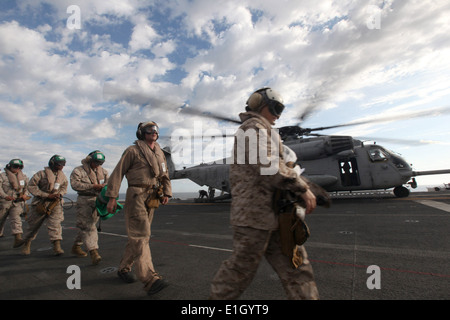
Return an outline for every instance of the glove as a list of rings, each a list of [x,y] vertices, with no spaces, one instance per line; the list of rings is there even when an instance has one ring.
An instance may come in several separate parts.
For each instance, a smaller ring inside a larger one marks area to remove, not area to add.
[[[296,210],[295,212],[297,217],[302,221],[304,221],[305,217],[305,208],[302,207],[298,205],[296,206]]]
[[[293,167],[294,170],[297,174],[299,177],[305,170],[305,169],[300,167],[299,165],[295,165],[294,169]]]

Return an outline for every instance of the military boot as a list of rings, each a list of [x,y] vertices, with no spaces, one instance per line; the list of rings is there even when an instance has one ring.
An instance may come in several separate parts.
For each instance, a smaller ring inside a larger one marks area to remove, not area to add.
[[[62,255],[64,252],[62,248],[61,247],[61,241],[59,240],[55,240],[54,242],[53,240],[53,245],[54,255],[57,256]]]
[[[91,256],[92,262],[93,265],[97,265],[101,260],[101,256],[99,254],[97,249],[94,249],[89,251]]]
[[[17,248],[21,246],[21,245],[25,243],[24,242],[22,239],[22,234],[15,234],[15,238],[13,246],[13,248]]]
[[[27,240],[23,241],[23,243],[24,245],[21,251],[22,255],[30,255],[31,249],[31,240]]]
[[[80,245],[74,244],[72,248],[71,253],[74,254],[79,257],[86,257],[87,255],[87,253],[83,251]]]

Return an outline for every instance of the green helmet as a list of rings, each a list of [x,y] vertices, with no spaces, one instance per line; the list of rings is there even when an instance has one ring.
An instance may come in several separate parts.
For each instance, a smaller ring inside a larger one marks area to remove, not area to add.
[[[105,156],[101,151],[97,150],[95,150],[89,154],[89,156],[91,159],[93,161],[101,165],[102,164],[105,162]]]
[[[49,167],[53,169],[56,165],[60,165],[65,166],[66,162],[66,159],[62,156],[55,154],[50,158],[49,163],[48,162]]]
[[[7,166],[9,169],[10,167],[23,169],[24,165],[22,160],[20,159],[11,159]]]

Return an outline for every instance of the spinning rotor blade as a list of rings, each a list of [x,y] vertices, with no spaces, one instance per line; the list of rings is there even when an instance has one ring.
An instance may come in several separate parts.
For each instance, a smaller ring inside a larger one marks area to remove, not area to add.
[[[324,127],[313,128],[309,129],[304,129],[309,132],[314,131],[318,131],[336,128],[343,127],[353,126],[371,123],[384,122],[392,121],[397,120],[404,120],[421,117],[425,117],[436,116],[444,114],[450,113],[450,106],[445,106],[424,111],[414,112],[416,113],[405,114],[385,117],[381,117],[376,119],[364,120],[358,121],[342,124]]]
[[[323,104],[326,101],[330,99],[329,95],[326,94],[321,90],[315,94],[307,100],[306,107],[298,117],[301,123],[307,120],[312,114],[318,110],[319,106]]]
[[[128,88],[123,88],[117,85],[109,83],[105,83],[103,87],[103,96],[105,100],[120,102],[125,102],[133,105],[144,106],[152,106],[153,108],[164,109],[169,109],[173,110],[176,109],[180,102],[171,101],[168,99],[163,99],[143,93],[137,90]]]
[[[299,118],[300,123],[304,122],[311,114],[315,111],[316,107],[315,105],[308,105],[303,111],[298,118]]]
[[[131,89],[123,88],[110,84],[105,84],[103,88],[103,95],[107,100],[124,101],[128,103],[146,107],[150,106],[153,108],[168,110],[175,112],[179,111],[179,114],[183,115],[183,114],[202,117],[239,124],[242,124],[239,120],[206,111],[195,109],[179,102],[171,101],[169,99],[153,97]]]
[[[187,107],[182,109],[181,113],[184,114],[194,115],[217,120],[229,122],[237,124],[241,124],[241,121],[235,119],[220,115],[211,113],[212,112],[202,111],[197,109],[193,109],[189,107]]]
[[[450,143],[449,142],[445,142],[433,140],[423,140],[401,139],[397,138],[375,137],[369,137],[355,136],[352,138],[359,140],[363,142],[370,141],[379,142],[377,141],[397,144],[411,146],[427,145],[431,144],[444,145],[450,145]],[[321,137],[330,136],[334,136],[332,135],[328,135],[312,133],[307,135],[309,136]]]
[[[198,136],[194,135],[190,135],[186,138],[193,139],[202,139],[209,138],[207,139],[214,138],[225,138],[234,137],[234,134],[217,134],[213,135],[202,135]],[[171,140],[172,138],[172,136],[162,135],[158,137],[161,138]],[[187,137],[182,137],[185,138]]]
[[[404,139],[390,138],[386,138],[378,137],[380,138],[372,137],[359,137],[360,136],[353,138],[364,141],[378,141],[396,144],[411,146],[430,145],[430,144],[445,145],[450,145],[450,143],[446,142],[439,141],[433,140],[416,140]]]

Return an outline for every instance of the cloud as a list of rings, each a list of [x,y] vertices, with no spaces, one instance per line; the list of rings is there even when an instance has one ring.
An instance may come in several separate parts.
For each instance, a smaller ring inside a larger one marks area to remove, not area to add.
[[[150,49],[152,45],[154,40],[158,39],[158,35],[156,31],[148,24],[149,23],[145,21],[139,24],[134,27],[130,42],[129,41],[129,46],[132,52],[135,52],[142,49],[146,50]]]
[[[104,145],[111,154],[108,158],[116,162],[124,147],[133,141],[136,124],[144,119],[156,120],[167,132],[179,128],[192,129],[199,116],[187,116],[180,111],[182,106],[232,117],[243,111],[246,98],[261,86],[271,86],[282,94],[287,105],[286,114],[279,120],[278,125],[293,125],[299,122],[298,116],[308,110],[307,120],[326,125],[366,118],[375,113],[411,112],[425,107],[439,106],[448,101],[449,93],[445,85],[450,79],[450,43],[449,3],[443,0],[430,2],[414,1],[323,2],[311,1],[284,1],[282,5],[270,0],[249,1],[223,0],[138,1],[77,0],[81,16],[81,30],[71,30],[66,27],[67,8],[75,3],[69,0],[22,0],[0,12],[0,124],[5,134],[27,128],[23,144],[39,155],[46,149],[40,161],[63,146],[70,156],[79,157],[99,147],[94,144]],[[225,123],[202,119],[204,129],[233,126]],[[363,134],[377,129],[369,125],[358,131]],[[6,148],[8,138],[0,142]],[[9,154],[0,159],[9,159]]]

